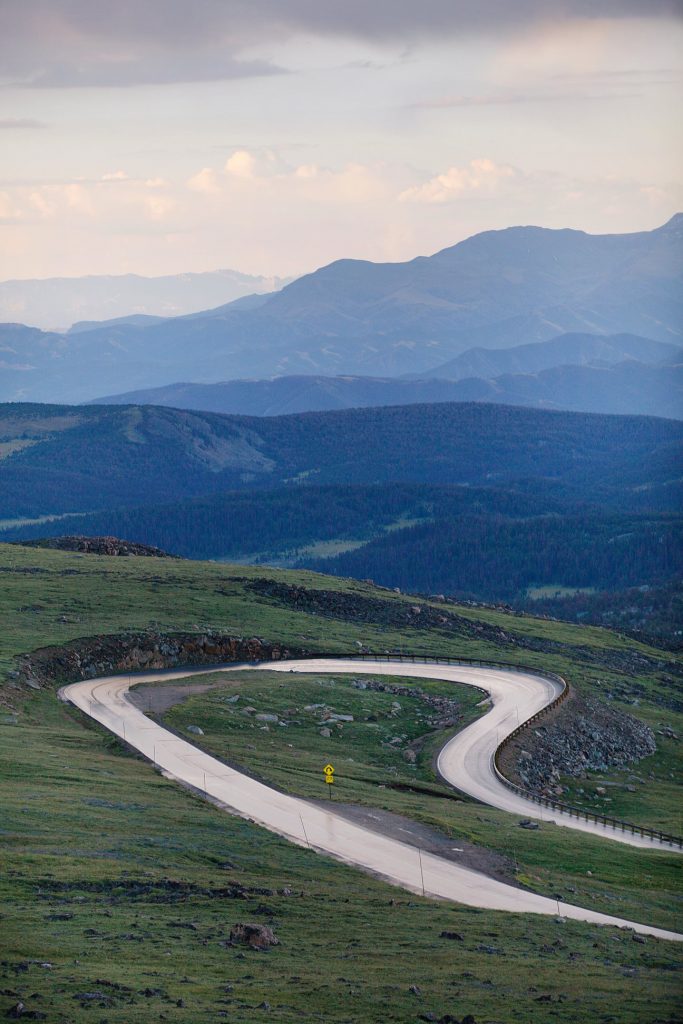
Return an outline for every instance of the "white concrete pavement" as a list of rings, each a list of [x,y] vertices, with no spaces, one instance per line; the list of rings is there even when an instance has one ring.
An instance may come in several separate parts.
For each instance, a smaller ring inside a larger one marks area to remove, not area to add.
[[[439,767],[445,777],[460,789],[501,809],[538,817],[540,808],[508,791],[492,772],[491,755],[500,739],[520,722],[554,698],[556,685],[543,677],[483,668],[327,659],[304,660],[244,666],[236,665],[108,677],[71,684],[59,694],[153,761],[168,777],[197,788],[231,812],[263,826],[289,840],[368,871],[408,890],[487,909],[543,914],[626,928],[670,940],[683,941],[683,935],[548,899],[508,885],[352,823],[331,811],[275,790],[226,765],[150,720],[126,696],[132,684],[183,678],[213,672],[264,668],[283,672],[387,674],[419,678],[437,678],[477,685],[491,692],[493,709],[451,740],[441,752]],[[553,811],[552,818],[571,828],[581,824],[574,818],[561,822]],[[612,836],[602,828],[597,834]],[[620,833],[612,837],[625,841]]]

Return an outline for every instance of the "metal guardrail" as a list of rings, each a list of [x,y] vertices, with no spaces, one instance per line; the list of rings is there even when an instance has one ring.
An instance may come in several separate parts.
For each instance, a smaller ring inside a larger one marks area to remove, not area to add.
[[[547,797],[535,794],[515,784],[504,775],[500,766],[500,756],[508,745],[535,722],[544,717],[567,699],[571,690],[565,679],[558,674],[540,671],[536,668],[511,663],[460,658],[405,654],[375,654],[364,652],[347,655],[314,655],[315,658],[328,657],[362,661],[395,661],[419,664],[441,664],[500,669],[534,674],[562,685],[561,693],[544,708],[519,725],[498,744],[493,756],[493,767],[498,778],[508,789],[525,799],[567,815],[617,830],[652,839],[660,843],[683,848],[683,837],[678,836],[593,812]],[[486,693],[483,687],[476,687]]]

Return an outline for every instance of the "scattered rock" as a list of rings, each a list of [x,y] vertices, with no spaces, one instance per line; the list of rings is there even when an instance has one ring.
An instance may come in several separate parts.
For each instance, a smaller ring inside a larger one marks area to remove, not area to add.
[[[271,723],[277,723],[279,719],[278,715],[269,713],[259,713],[255,715],[255,719],[259,721]]]
[[[633,933],[632,937],[632,941],[641,944],[646,944],[646,937],[638,933]]]
[[[519,826],[525,829],[530,830],[540,830],[540,825],[538,822],[526,819],[519,822]]]
[[[319,730],[320,737],[321,736],[325,738],[330,738],[331,736],[331,731],[328,727],[324,727]]]
[[[425,724],[430,730],[439,730],[448,728],[457,723],[462,717],[458,701],[450,697],[428,694],[418,687],[397,686],[378,680],[367,680],[351,679],[351,685],[358,689],[364,689],[406,697],[419,699],[429,707],[431,713]],[[396,715],[401,707],[399,702],[392,702],[392,716]],[[366,717],[366,721],[371,722],[377,721],[377,715],[371,714]],[[396,736],[393,742],[400,742],[401,738]]]
[[[464,941],[464,937],[461,933],[457,932],[444,930],[440,934],[439,938],[444,938],[450,940],[460,941]]]
[[[422,993],[420,988],[417,984],[413,984],[409,986],[408,992],[413,995],[419,997]]]
[[[546,724],[524,732],[523,749],[520,742],[513,741],[509,748],[512,758],[506,766],[509,777],[537,795],[549,797],[561,796],[562,790],[558,784],[561,776],[584,778],[587,772],[605,772],[612,768],[619,768],[653,754],[656,750],[655,735],[647,724],[594,698],[586,698],[573,691],[569,699],[555,711],[550,712]],[[599,785],[594,792],[606,800],[606,785]]]
[[[204,735],[204,731],[199,727],[195,725],[189,725],[186,729],[187,732],[197,735]]]

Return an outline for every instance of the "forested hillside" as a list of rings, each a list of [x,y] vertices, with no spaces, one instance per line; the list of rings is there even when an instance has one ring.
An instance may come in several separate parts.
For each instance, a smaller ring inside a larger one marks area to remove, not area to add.
[[[111,535],[191,557],[305,566],[415,591],[439,592],[488,601],[522,601],[537,587],[609,589],[662,585],[681,576],[680,507],[683,424],[669,420],[541,412],[501,406],[443,404],[368,409],[268,418],[225,416],[151,407],[70,407],[11,405],[0,409],[0,540],[17,540],[66,534]]]
[[[404,589],[477,597],[487,594],[490,598],[508,601],[524,594],[529,587],[552,584],[574,587],[617,589],[670,579],[680,572],[683,561],[683,538],[680,519],[612,516],[541,516],[523,519],[471,515],[438,520],[389,533],[360,548],[329,559],[305,560],[307,567],[342,576],[369,576],[379,583]]]
[[[321,542],[361,542],[412,523],[469,514],[519,518],[533,516],[539,510],[537,497],[510,490],[461,486],[440,487],[398,483],[382,485],[354,485],[291,487],[273,490],[243,491],[212,494],[174,504],[114,509],[5,529],[0,535],[3,540],[72,534],[130,536],[186,557],[241,559],[254,556],[276,563],[298,557],[300,548]],[[543,507],[559,513],[563,505],[549,497]]]
[[[557,413],[475,403],[375,408],[268,418],[228,416],[148,407],[78,407],[11,404],[0,407],[0,441],[4,457],[0,463],[0,518],[5,519],[163,503],[230,489],[273,488],[281,485],[411,483],[509,487],[541,496],[611,504],[620,509],[674,509],[678,507],[683,424],[663,419]]]

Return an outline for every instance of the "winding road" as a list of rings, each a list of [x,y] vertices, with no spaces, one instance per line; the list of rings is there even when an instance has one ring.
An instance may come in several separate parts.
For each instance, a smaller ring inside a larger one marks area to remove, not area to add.
[[[60,695],[151,760],[167,777],[198,789],[228,811],[259,824],[293,842],[331,856],[409,890],[481,908],[558,916],[560,908],[557,901],[514,887],[346,820],[333,811],[275,790],[226,765],[152,721],[127,698],[132,684],[185,678],[209,673],[265,669],[284,672],[373,674],[448,680],[482,687],[491,695],[492,709],[453,738],[441,750],[437,764],[443,777],[458,789],[490,805],[522,816],[539,818],[636,847],[661,848],[655,840],[609,829],[540,807],[508,790],[496,776],[492,761],[497,744],[520,723],[547,705],[559,692],[560,684],[536,674],[462,666],[327,659],[222,666],[106,677],[72,684],[60,689]],[[560,916],[596,924],[623,927],[669,940],[683,941],[683,935],[563,903]]]

